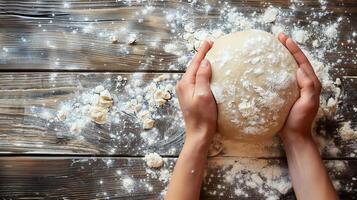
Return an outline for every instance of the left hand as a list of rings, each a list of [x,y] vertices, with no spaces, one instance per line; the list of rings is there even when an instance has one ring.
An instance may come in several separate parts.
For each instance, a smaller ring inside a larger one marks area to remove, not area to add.
[[[201,45],[198,51],[189,65],[186,72],[176,86],[176,91],[181,109],[182,110],[185,124],[186,134],[186,140],[196,139],[209,145],[216,131],[217,115],[217,106],[210,88],[211,66],[208,60],[204,59],[206,54],[212,46],[213,42],[204,41]]]

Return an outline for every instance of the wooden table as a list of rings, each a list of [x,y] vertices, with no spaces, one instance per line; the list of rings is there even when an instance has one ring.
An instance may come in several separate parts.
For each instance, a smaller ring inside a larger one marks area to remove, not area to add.
[[[140,135],[142,129],[128,120],[129,125],[117,124],[98,126],[93,125],[84,132],[81,138],[67,136],[68,129],[60,124],[53,124],[37,113],[40,109],[55,113],[60,102],[73,98],[81,92],[94,87],[108,79],[114,79],[119,75],[131,78],[134,73],[142,73],[145,80],[149,81],[161,74],[181,75],[184,71],[183,67],[170,68],[169,65],[176,62],[177,56],[165,52],[162,47],[171,41],[173,35],[166,26],[162,12],[155,12],[139,23],[135,11],[141,10],[146,3],[132,1],[130,6],[122,1],[108,0],[73,0],[69,1],[55,0],[22,1],[18,0],[0,0],[0,195],[2,199],[160,199],[168,182],[157,177],[148,175],[146,165],[142,158],[146,153],[154,151],[166,158],[163,170],[171,171],[182,146],[184,131],[181,126],[173,127],[167,125],[178,113],[168,112],[168,118],[162,119],[157,126],[159,135],[158,140],[154,145],[148,146]],[[357,83],[356,52],[342,47],[329,54],[328,59],[334,60],[343,55],[351,60],[333,67],[332,76],[341,78],[343,91],[346,95],[338,112],[342,117],[326,122],[328,138],[333,141],[341,152],[335,156],[323,151],[323,157],[334,180],[340,181],[339,192],[341,199],[357,199],[357,161],[356,157],[357,141],[344,141],[339,138],[337,131],[341,122],[351,120],[353,128],[357,126],[357,115],[353,108],[357,101]],[[236,199],[235,187],[224,182],[223,169],[229,164],[244,158],[223,154],[210,159],[207,174],[210,180],[205,182],[201,195],[203,199]],[[339,15],[351,18],[351,27],[343,29],[338,42],[343,43],[357,26],[357,3],[353,0],[327,2],[327,11],[334,11],[327,15],[326,19],[336,19]],[[207,15],[202,14],[202,10],[193,8],[188,2],[170,1],[150,1],[151,5],[161,11],[174,12],[176,8],[184,6],[191,11],[194,18],[198,21],[215,19],[219,13],[216,9]],[[130,31],[140,35],[135,45],[128,45],[124,43],[112,44],[107,37],[100,37],[94,32],[98,30],[116,31],[122,27],[128,27]],[[308,23],[305,17],[312,9],[318,10],[322,8],[317,1],[309,0],[296,9],[296,15],[293,21],[299,20]],[[253,0],[243,2],[237,1],[231,2],[232,6],[238,6],[243,12],[260,11],[266,4]],[[273,156],[263,155],[255,158],[248,158],[253,162],[268,161],[286,168],[284,155]],[[120,141],[111,139],[111,133],[119,130],[122,135],[135,134],[131,141]],[[121,180],[126,177],[131,177],[136,181],[134,191],[128,191]],[[287,10],[291,3],[287,1],[273,0],[271,4]],[[334,169],[334,164],[343,161],[348,168],[342,172]],[[246,198],[261,199],[263,195],[252,189]],[[280,196],[281,199],[296,199],[291,189],[288,193]],[[91,24],[95,25],[95,31],[83,31]],[[161,38],[156,47],[150,47],[155,38]],[[120,45],[124,45],[128,53],[119,51]],[[355,50],[357,45],[353,44]]]

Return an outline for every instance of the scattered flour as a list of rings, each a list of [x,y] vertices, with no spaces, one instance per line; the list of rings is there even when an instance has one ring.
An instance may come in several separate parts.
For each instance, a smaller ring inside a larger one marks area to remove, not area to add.
[[[131,178],[129,177],[127,177],[122,180],[122,185],[127,192],[129,193],[134,191],[135,187],[135,181]]]
[[[168,104],[174,93],[174,88],[173,84],[176,83],[176,79],[171,79],[169,74],[164,74],[158,76],[144,86],[142,86],[144,83],[139,75],[134,75],[133,79],[128,81],[127,77],[117,76],[116,80],[109,80],[109,84],[105,81],[101,84],[80,94],[73,99],[61,103],[57,112],[56,119],[69,127],[71,133],[79,133],[92,121],[97,124],[102,125],[113,122],[118,123],[120,119],[121,113],[133,114],[144,130],[149,130],[155,128],[155,119],[161,117],[156,113],[165,106],[171,106],[174,110],[179,110],[177,99],[175,99],[173,104],[169,105]],[[120,88],[121,93],[118,92]]]
[[[228,185],[228,187],[234,187],[234,191],[235,195],[242,197],[248,197],[251,190],[257,191],[261,195],[267,199],[278,199],[282,194],[286,194],[292,187],[288,174],[287,169],[280,166],[276,164],[272,164],[265,160],[251,159],[246,159],[242,158],[234,161],[230,160],[223,160],[213,161],[212,167],[213,165],[217,170],[222,171],[225,184],[223,185]],[[206,184],[210,184],[215,175],[211,174],[210,176],[206,176],[204,180]],[[218,187],[216,192],[221,192],[225,193],[224,187]]]
[[[323,86],[319,112],[316,121],[326,118],[334,118],[341,98],[340,82],[331,78],[329,71],[339,62],[326,63],[326,53],[336,50],[336,41],[339,36],[340,21],[320,23],[320,19],[325,18],[326,14],[319,12],[313,12],[309,17],[312,24],[303,28],[298,24],[288,24],[279,18],[289,19],[293,16],[296,8],[304,5],[304,1],[296,0],[291,0],[290,5],[291,10],[284,10],[272,7],[268,7],[264,12],[253,11],[245,14],[227,3],[222,3],[217,21],[199,24],[194,17],[189,17],[193,14],[184,9],[178,9],[176,13],[166,12],[167,27],[174,36],[170,43],[163,46],[164,51],[178,56],[177,60],[170,65],[170,69],[180,69],[185,66],[204,39],[214,40],[219,37],[228,33],[255,28],[270,31],[275,35],[281,32],[285,32],[298,42],[304,50],[313,66]],[[174,93],[173,85],[179,77],[163,77],[155,79],[150,83],[145,85],[139,84],[143,77],[133,77],[129,80],[125,77],[119,76],[115,78],[113,85],[104,83],[96,87],[77,94],[75,98],[67,101],[61,102],[56,113],[56,120],[66,126],[71,133],[82,133],[82,130],[94,123],[108,125],[120,123],[122,112],[138,123],[145,133],[143,139],[148,142],[153,143],[161,139],[155,131],[156,120],[167,117],[160,114],[169,104],[177,109],[173,112],[178,112],[178,103]],[[254,189],[267,199],[279,199],[279,195],[287,193],[291,187],[286,168],[262,162],[255,164],[240,160],[236,163],[230,163],[234,166],[225,172],[225,182],[233,187],[236,196],[248,197],[249,191]],[[125,33],[125,37],[121,37],[121,33],[115,34],[109,33],[102,36],[114,43],[125,41],[129,44],[134,44],[137,39],[136,35]],[[343,140],[353,141],[356,137],[356,131],[352,129],[350,120],[339,129],[339,134]],[[160,181],[167,184],[171,172],[167,169],[153,170],[148,167],[147,172],[148,176],[155,176]],[[335,144],[327,142],[323,135],[319,137],[315,132],[314,137],[327,147],[331,155],[339,153]],[[137,181],[128,177],[122,180],[122,186],[129,193],[134,191]],[[84,27],[82,31],[89,34],[96,32],[94,23]],[[118,45],[123,56],[129,54],[127,47]],[[353,32],[349,37],[350,43],[354,43],[357,33]],[[178,115],[174,118],[183,128],[182,116]],[[345,170],[344,164],[338,163],[335,168],[340,171]],[[110,136],[120,141],[124,139],[119,133]],[[327,1],[319,0],[323,10],[326,6]],[[218,144],[215,148],[221,151],[222,147],[218,139]],[[261,151],[256,151],[253,155],[261,155]],[[335,186],[342,185],[338,181],[334,181]],[[209,183],[210,177],[206,177],[204,182]],[[350,156],[355,157],[357,152],[352,152]],[[310,41],[313,49],[307,47]],[[249,146],[244,151],[252,151]],[[147,185],[148,191],[153,186]],[[353,111],[357,112],[357,108],[353,107]],[[113,146],[114,151],[118,146]],[[120,172],[119,177],[125,172]],[[123,93],[126,97],[120,97]],[[135,138],[134,133],[130,137]],[[127,137],[124,141],[130,141]],[[217,195],[225,193],[221,191]],[[110,38],[113,34],[116,37]]]
[[[338,36],[338,32],[337,27],[338,29],[338,23],[334,23],[330,25],[329,25],[324,28],[324,32],[325,36],[329,37],[327,38],[336,39]]]

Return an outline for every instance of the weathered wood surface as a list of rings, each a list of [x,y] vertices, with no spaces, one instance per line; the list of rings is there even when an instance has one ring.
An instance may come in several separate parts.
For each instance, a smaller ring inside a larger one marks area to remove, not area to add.
[[[131,156],[144,155],[149,150],[158,152],[163,155],[177,156],[182,146],[184,130],[180,121],[178,110],[173,101],[158,110],[158,114],[163,118],[156,120],[155,130],[144,131],[135,116],[122,113],[118,122],[109,122],[103,125],[96,125],[93,121],[80,133],[71,133],[67,124],[55,119],[61,104],[77,98],[84,92],[94,88],[98,85],[106,85],[112,94],[117,96],[116,105],[130,101],[130,96],[123,86],[116,87],[116,81],[118,74],[104,73],[33,73],[25,73],[9,74],[1,73],[0,79],[0,151],[4,153],[31,153],[70,154],[74,153],[85,154],[111,154]],[[160,74],[142,74],[141,85],[146,85]],[[120,74],[124,78],[128,78],[127,85],[133,85],[133,81],[139,80],[137,74]],[[145,132],[156,141],[148,145],[148,139],[141,136]],[[175,80],[168,80],[174,84]]]
[[[35,70],[68,71],[72,70],[99,71],[183,71],[184,65],[169,69],[170,64],[177,62],[177,56],[164,52],[164,45],[171,42],[173,38],[178,41],[183,40],[176,37],[177,33],[171,33],[164,12],[174,12],[179,6],[195,20],[197,24],[204,24],[210,21],[213,25],[219,14],[219,4],[213,4],[209,15],[205,15],[204,5],[199,3],[194,6],[186,2],[164,1],[153,1],[147,4],[154,6],[155,10],[149,15],[138,15],[144,8],[145,3],[132,2],[130,6],[114,1],[72,1],[66,3],[61,1],[35,1],[31,2],[13,1],[0,1],[0,35],[1,47],[7,50],[0,53],[0,70]],[[336,43],[337,49],[327,55],[327,59],[333,61],[337,58],[344,57],[344,62],[337,67],[347,69],[351,67],[354,53],[347,49],[348,45],[339,45],[349,40],[357,22],[356,15],[351,15],[357,11],[354,1],[348,2],[327,3],[327,10],[334,11],[318,21],[335,20],[342,15],[351,18],[351,24],[343,23],[340,28],[341,32]],[[321,6],[315,1],[306,1],[304,6],[300,6],[292,13],[295,17],[289,18],[287,26],[297,23],[303,25],[308,25],[313,18],[310,13],[319,10]],[[241,2],[233,1],[231,6],[235,6],[244,13],[261,12],[265,4],[258,1]],[[270,3],[281,6],[287,13],[290,2],[285,1],[273,1]],[[135,45],[128,45],[126,41],[130,34],[136,34],[138,38]],[[111,34],[117,34],[122,30],[126,30],[119,34],[119,44],[112,44],[109,38]],[[310,16],[308,21],[305,16]],[[270,29],[263,26],[262,29]]]
[[[133,116],[123,114],[121,123],[112,123],[102,126],[91,124],[81,134],[75,135],[68,132],[68,126],[60,122],[51,122],[47,115],[55,115],[61,102],[69,101],[85,91],[103,82],[110,82],[116,78],[117,73],[82,73],[87,71],[100,72],[131,72],[122,76],[133,76],[133,72],[156,72],[179,73],[184,72],[184,65],[169,66],[177,63],[178,56],[164,52],[163,46],[171,42],[177,33],[173,34],[167,26],[164,11],[173,12],[182,7],[198,25],[216,21],[221,7],[214,0],[207,1],[214,7],[207,16],[205,12],[204,3],[199,2],[193,6],[187,2],[153,0],[147,3],[156,8],[154,12],[147,16],[136,15],[135,11],[142,11],[146,4],[133,2],[129,5],[114,0],[80,1],[47,0],[39,1],[0,0],[0,153],[4,155],[0,159],[0,197],[7,199],[103,199],[109,197],[113,199],[161,199],[167,182],[148,176],[143,159],[135,157],[154,151],[164,156],[177,157],[182,146],[184,130],[173,122],[179,118],[178,113],[169,106],[161,110],[160,115],[166,116],[158,122],[156,141],[149,145],[146,138],[141,137],[142,129]],[[350,18],[350,23],[342,22],[339,35],[336,41],[336,49],[326,53],[326,63],[342,58],[342,62],[334,66],[331,73],[334,78],[341,78],[343,92],[345,96],[341,103],[337,120],[328,120],[323,128],[326,132],[327,142],[333,141],[341,153],[334,155],[325,151],[322,156],[327,159],[338,159],[326,161],[332,178],[341,186],[339,192],[341,199],[357,199],[356,180],[357,173],[356,164],[357,144],[355,140],[349,141],[342,141],[337,131],[342,122],[351,120],[352,127],[357,127],[357,114],[354,110],[357,100],[357,70],[355,62],[355,44],[347,43],[357,26],[357,5],[355,0],[327,1],[326,9],[329,13],[318,22],[336,21],[339,16]],[[202,192],[202,199],[245,199],[235,195],[235,190],[241,186],[237,177],[232,184],[227,183],[222,176],[234,160],[241,160],[233,155],[248,156],[241,153],[227,151],[219,157],[210,160],[208,174]],[[295,11],[289,11],[290,1],[274,0],[270,4],[280,7],[291,16],[286,22],[289,28],[293,22],[306,27],[314,19],[311,12],[323,10],[319,2],[314,0],[303,1],[303,5],[297,2]],[[231,1],[230,4],[237,7],[243,13],[261,12],[269,3],[255,0],[247,1]],[[281,146],[277,145],[273,154],[264,152],[258,157],[265,157],[270,159],[259,159],[275,163],[286,169],[286,165],[283,160],[270,158],[282,156]],[[126,191],[121,180],[127,176],[134,178],[138,183],[132,192]],[[112,44],[108,36],[117,32],[122,28],[128,30],[120,37],[119,44]],[[262,195],[255,188],[248,191],[248,199],[262,199]],[[129,45],[125,42],[131,32],[138,35],[136,45]],[[176,158],[166,158],[164,169],[172,170]],[[291,190],[285,195],[281,195],[279,199],[296,199]],[[144,83],[150,82],[157,74],[144,74]],[[346,163],[346,169],[339,172],[337,167],[340,162]],[[122,137],[113,139],[112,133],[116,131]],[[30,154],[35,157],[16,157],[15,155]],[[92,155],[96,157],[72,157],[77,155]],[[271,27],[259,27],[268,31]],[[66,71],[75,73],[52,73]],[[143,183],[148,182],[154,190]],[[54,157],[43,157],[49,154]],[[311,45],[307,44],[307,48],[311,49]]]
[[[2,198],[9,199],[91,199],[95,198],[102,199],[162,199],[162,195],[168,183],[166,178],[160,177],[161,172],[167,170],[172,172],[172,168],[175,162],[175,158],[167,158],[163,168],[159,170],[152,170],[148,174],[145,162],[140,158],[82,158],[68,157],[64,158],[58,157],[1,157],[0,160],[0,193]],[[239,180],[235,178],[233,183],[226,183],[227,174],[235,161],[241,159],[229,158],[214,158],[209,161],[207,173],[201,194],[202,199],[262,199],[264,196],[256,191],[251,191],[248,198],[243,196],[239,196],[235,195],[235,189],[240,188],[246,190],[248,183],[239,183]],[[357,161],[325,161],[327,167],[329,168],[329,172],[336,185],[339,185],[338,190],[341,200],[347,200],[356,199],[357,185],[356,177],[357,173],[356,165]],[[286,163],[281,160],[269,160],[270,165],[286,170]],[[123,179],[130,177],[135,183],[132,191],[128,190],[123,184]],[[281,199],[295,199],[293,192],[290,188],[287,193],[279,195]],[[251,166],[260,165],[257,163],[268,162],[265,160],[245,160],[245,162],[250,162]],[[340,164],[343,162],[347,169],[339,171],[333,167]],[[253,173],[243,169],[236,174],[248,174],[248,176]],[[285,171],[282,176],[286,176]]]
[[[80,134],[71,133],[67,124],[54,119],[60,109],[61,104],[77,98],[83,93],[101,84],[106,85],[112,93],[118,97],[116,104],[124,103],[130,100],[128,92],[121,87],[115,88],[115,81],[117,76],[127,77],[128,81],[125,85],[133,85],[133,81],[142,78],[141,84],[146,85],[161,74],[148,74],[142,73],[142,77],[137,74],[99,73],[0,73],[0,153],[21,153],[76,154],[96,154],[106,155],[110,154],[126,156],[143,155],[148,151],[155,151],[163,155],[172,156],[178,156],[183,141],[184,131],[178,109],[173,102],[169,101],[166,107],[159,109],[159,113],[162,118],[157,121],[157,135],[152,137],[157,141],[152,144],[147,144],[147,138],[140,137],[144,131],[134,116],[128,115],[122,115],[119,122],[109,122],[103,125],[88,124]],[[342,89],[347,94],[337,115],[342,115],[336,120],[331,119],[323,124],[322,129],[329,133],[325,136],[327,143],[334,141],[341,153],[332,156],[327,150],[322,154],[326,158],[355,158],[357,149],[356,141],[342,141],[338,131],[342,122],[351,120],[353,128],[357,125],[356,114],[352,104],[357,101],[356,87],[355,80],[350,78],[342,78]],[[282,156],[281,145],[273,146],[273,151],[261,151],[258,157],[276,157]],[[250,151],[234,151],[227,149],[223,155],[228,156],[250,156]],[[117,131],[119,138],[110,136]],[[171,79],[170,83],[175,86],[175,80]],[[170,74],[172,78],[176,74]]]

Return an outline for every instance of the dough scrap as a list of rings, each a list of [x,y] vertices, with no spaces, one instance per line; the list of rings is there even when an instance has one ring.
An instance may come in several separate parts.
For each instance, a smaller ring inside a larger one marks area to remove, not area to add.
[[[159,154],[155,153],[150,153],[145,155],[144,160],[145,160],[147,165],[149,166],[147,167],[154,168],[159,168],[163,166],[164,162],[162,158]]]
[[[89,111],[90,118],[96,123],[99,124],[105,124],[108,118],[108,114],[109,110],[113,105],[113,99],[109,91],[104,89],[104,87],[100,85],[95,88],[95,93],[100,93],[97,103],[92,105]]]

